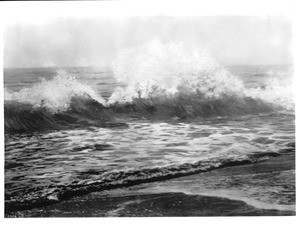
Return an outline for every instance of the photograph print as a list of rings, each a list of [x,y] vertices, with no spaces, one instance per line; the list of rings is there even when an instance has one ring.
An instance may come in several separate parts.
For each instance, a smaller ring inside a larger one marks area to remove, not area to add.
[[[12,22],[4,29],[3,47],[5,168],[4,172],[5,218],[44,217],[154,217],[249,216],[292,216],[296,215],[295,200],[295,103],[293,90],[292,22],[285,16],[162,16],[144,16],[54,17],[47,20],[32,20]]]

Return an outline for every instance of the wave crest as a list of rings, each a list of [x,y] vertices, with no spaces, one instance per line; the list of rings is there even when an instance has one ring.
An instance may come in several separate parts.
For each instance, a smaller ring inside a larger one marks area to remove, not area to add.
[[[17,92],[11,92],[5,91],[5,126],[6,132],[24,132],[43,129],[60,129],[62,125],[73,128],[74,124],[83,126],[90,125],[102,126],[109,122],[115,122],[117,118],[127,120],[131,118],[158,120],[167,120],[174,119],[178,120],[225,116],[235,116],[249,114],[257,114],[290,110],[294,109],[293,91],[291,85],[275,78],[270,74],[270,80],[263,86],[255,88],[246,88],[241,80],[233,75],[206,53],[200,53],[196,51],[190,51],[181,44],[171,42],[163,44],[159,39],[143,45],[126,49],[120,52],[113,66],[114,75],[124,86],[117,87],[108,100],[104,100],[101,96],[89,86],[78,82],[76,78],[61,70],[57,74],[52,80],[43,80],[29,88],[25,88]]]
[[[118,57],[114,63],[113,70],[116,79],[128,86],[125,89],[121,88],[117,89],[110,99],[109,103],[128,101],[138,97],[145,98],[162,95],[174,95],[175,93],[194,94],[201,94],[206,97],[218,97],[223,93],[237,93],[244,89],[243,83],[235,77],[231,76],[228,71],[223,68],[211,57],[206,53],[200,53],[196,51],[191,52],[185,49],[184,45],[171,42],[164,44],[157,39],[151,42],[137,47],[126,49],[119,53]]]
[[[233,96],[241,98],[250,98],[257,99],[290,109],[293,108],[294,103],[291,85],[284,84],[272,78],[264,88],[246,88],[241,80],[229,72],[207,53],[201,53],[197,51],[190,51],[181,43],[163,43],[157,39],[153,41],[139,46],[126,49],[120,52],[116,60],[113,65],[113,71],[117,80],[127,85],[126,88],[117,88],[108,101],[109,104],[131,102],[136,98],[141,98],[174,97],[174,95],[185,95],[195,96],[203,100],[222,100],[224,96]]]
[[[69,109],[71,102],[72,98],[76,96],[88,96],[100,103],[105,105],[105,100],[99,95],[90,87],[86,85],[80,83],[73,77],[65,72],[66,71],[59,70],[56,77],[50,80],[41,79],[41,82],[36,84],[29,88],[25,88],[20,91],[16,92],[9,92],[5,90],[5,102],[12,101],[22,103],[31,104],[35,108],[45,108],[52,113],[56,113],[65,111]]]

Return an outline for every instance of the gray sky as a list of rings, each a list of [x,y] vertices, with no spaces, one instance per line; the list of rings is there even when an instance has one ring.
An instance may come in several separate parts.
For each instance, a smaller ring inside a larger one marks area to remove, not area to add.
[[[170,41],[183,43],[193,50],[207,49],[217,60],[223,64],[292,64],[292,57],[290,48],[292,33],[291,23],[283,17],[219,17],[148,17],[116,18],[57,18],[43,23],[25,24],[20,23],[11,25],[6,29],[4,37],[4,67],[35,67],[56,65],[60,67],[67,66],[82,66],[91,65],[100,66],[104,64],[109,64],[115,59],[116,55],[122,48],[144,43],[156,39],[166,42]]]

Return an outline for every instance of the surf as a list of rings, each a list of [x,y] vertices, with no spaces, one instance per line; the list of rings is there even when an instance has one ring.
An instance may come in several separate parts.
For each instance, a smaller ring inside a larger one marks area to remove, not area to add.
[[[204,118],[209,118],[280,112],[285,111],[293,112],[294,106],[293,90],[290,84],[281,83],[276,79],[272,78],[266,82],[264,86],[247,88],[240,79],[233,75],[212,57],[208,53],[190,49],[181,43],[168,42],[164,43],[159,40],[154,40],[148,43],[121,50],[112,65],[113,74],[119,85],[108,98],[104,98],[89,85],[79,81],[73,76],[62,70],[58,70],[56,76],[49,80],[42,79],[31,87],[24,88],[19,91],[12,92],[5,89],[4,99],[5,125],[5,133],[11,133],[65,129],[92,126],[104,127],[112,123],[124,123],[132,119],[141,119],[171,121],[200,120]]]
[[[91,179],[88,178],[80,181],[80,182],[67,185],[49,185],[46,187],[36,187],[27,190],[25,195],[17,192],[5,195],[5,208],[6,212],[10,212],[38,207],[53,204],[73,197],[87,194],[93,192],[131,186],[146,183],[169,180],[170,179],[206,172],[213,170],[232,166],[249,164],[254,163],[261,162],[280,155],[278,152],[264,152],[262,153],[256,153],[238,157],[233,156],[229,157],[222,156],[199,161],[192,163],[186,163],[179,165],[173,165],[157,168],[146,168],[124,171],[115,170],[104,173],[100,170],[99,172],[95,171],[92,172],[93,178]],[[82,174],[86,174],[83,171]]]

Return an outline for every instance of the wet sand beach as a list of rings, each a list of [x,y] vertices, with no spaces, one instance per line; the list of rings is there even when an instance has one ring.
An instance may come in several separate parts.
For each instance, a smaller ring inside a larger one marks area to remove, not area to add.
[[[209,172],[192,175],[159,182],[147,183],[130,187],[91,193],[83,196],[78,196],[56,204],[30,210],[18,211],[5,214],[6,217],[123,217],[151,217],[162,216],[166,217],[179,216],[271,216],[278,216],[295,215],[295,154],[292,148],[281,155],[259,163],[228,167],[214,170]]]

